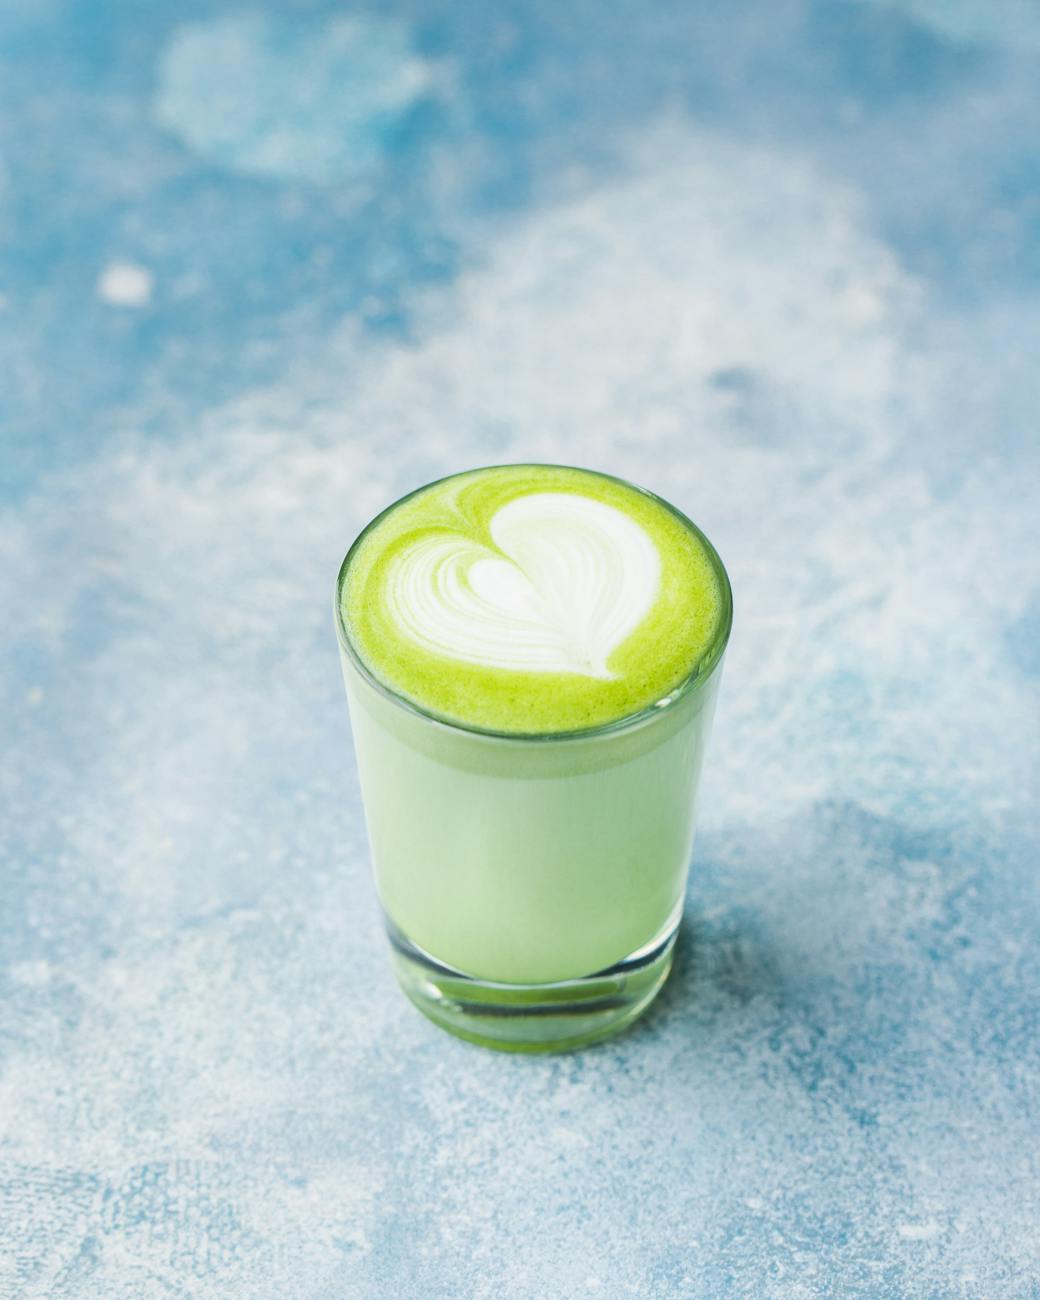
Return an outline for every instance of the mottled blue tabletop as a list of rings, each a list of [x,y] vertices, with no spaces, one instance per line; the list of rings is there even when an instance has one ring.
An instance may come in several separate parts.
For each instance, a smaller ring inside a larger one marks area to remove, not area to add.
[[[753,0],[749,3],[401,0],[393,3],[0,2],[0,689],[4,717],[0,783],[0,1296],[69,1300],[299,1300],[624,1297],[1035,1297],[1040,1295],[1040,981],[1037,822],[1040,547],[1040,12],[1033,0]],[[704,526],[732,572],[737,614],[708,771],[677,970],[652,1014],[618,1041],[551,1059],[502,1057],[455,1041],[425,1022],[395,990],[379,926],[330,613],[334,571],[359,525],[404,490],[459,467],[529,458],[599,466],[660,490]]]

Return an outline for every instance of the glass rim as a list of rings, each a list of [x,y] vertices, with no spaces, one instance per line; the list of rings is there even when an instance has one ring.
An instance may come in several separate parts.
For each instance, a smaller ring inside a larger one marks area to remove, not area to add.
[[[700,685],[707,682],[718,665],[727,646],[732,626],[733,604],[730,579],[717,550],[700,528],[681,510],[651,490],[614,474],[585,467],[546,462],[520,461],[457,470],[416,487],[387,505],[362,528],[349,548],[341,564],[335,585],[334,614],[339,644],[363,679],[386,700],[409,713],[450,730],[481,737],[526,744],[585,740],[633,729],[669,712]],[[417,495],[449,480],[494,469],[519,469],[536,468],[572,470],[613,481],[651,499],[677,518],[702,544],[719,585],[722,600],[719,623],[711,642],[690,670],[669,692],[639,709],[603,723],[578,729],[534,732],[506,731],[467,723],[424,706],[397,691],[373,672],[350,639],[343,615],[343,591],[352,560],[368,535],[385,517]]]

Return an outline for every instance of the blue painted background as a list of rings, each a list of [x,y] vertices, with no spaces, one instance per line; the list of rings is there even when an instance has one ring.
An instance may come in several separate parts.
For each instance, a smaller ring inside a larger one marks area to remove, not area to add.
[[[1040,611],[1037,512],[1040,321],[1040,11],[1031,0],[751,0],[748,4],[603,2],[159,4],[6,0],[0,3],[0,677],[4,722],[0,783],[0,1295],[68,1300],[350,1300],[354,1297],[1035,1297],[1040,1295],[1040,1094],[1037,819]],[[329,608],[334,571],[355,530],[383,504],[428,478],[474,464],[532,458],[597,465],[662,491],[702,524],[729,564],[738,601],[677,972],[653,1014],[623,1039],[584,1054],[535,1061],[489,1055],[441,1035],[394,989],[377,923]]]

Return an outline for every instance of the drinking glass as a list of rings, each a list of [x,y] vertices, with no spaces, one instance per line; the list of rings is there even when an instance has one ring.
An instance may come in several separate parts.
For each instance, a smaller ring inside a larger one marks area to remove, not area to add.
[[[700,660],[670,693],[637,713],[578,732],[500,733],[439,716],[397,693],[368,669],[353,645],[342,615],[342,590],[360,543],[397,502],[370,523],[348,552],[337,578],[335,616],[374,871],[397,979],[407,996],[429,1019],[463,1039],[511,1051],[542,1051],[575,1048],[609,1036],[634,1021],[649,1005],[669,975],[693,843],[696,799],[732,618],[731,586],[718,554],[692,522],[662,501],[700,540],[715,570],[723,603],[717,633]]]

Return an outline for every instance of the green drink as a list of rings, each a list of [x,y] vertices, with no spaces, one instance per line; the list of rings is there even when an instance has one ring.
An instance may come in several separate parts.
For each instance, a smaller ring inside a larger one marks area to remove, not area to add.
[[[387,509],[362,533],[343,563],[337,588],[337,623],[376,878],[402,986],[423,1012],[454,1033],[491,1045],[527,1051],[575,1046],[615,1032],[646,1008],[668,974],[692,845],[695,796],[732,614],[728,581],[714,549],[690,522],[656,497],[610,476],[556,466],[528,465],[479,469],[424,487]]]

